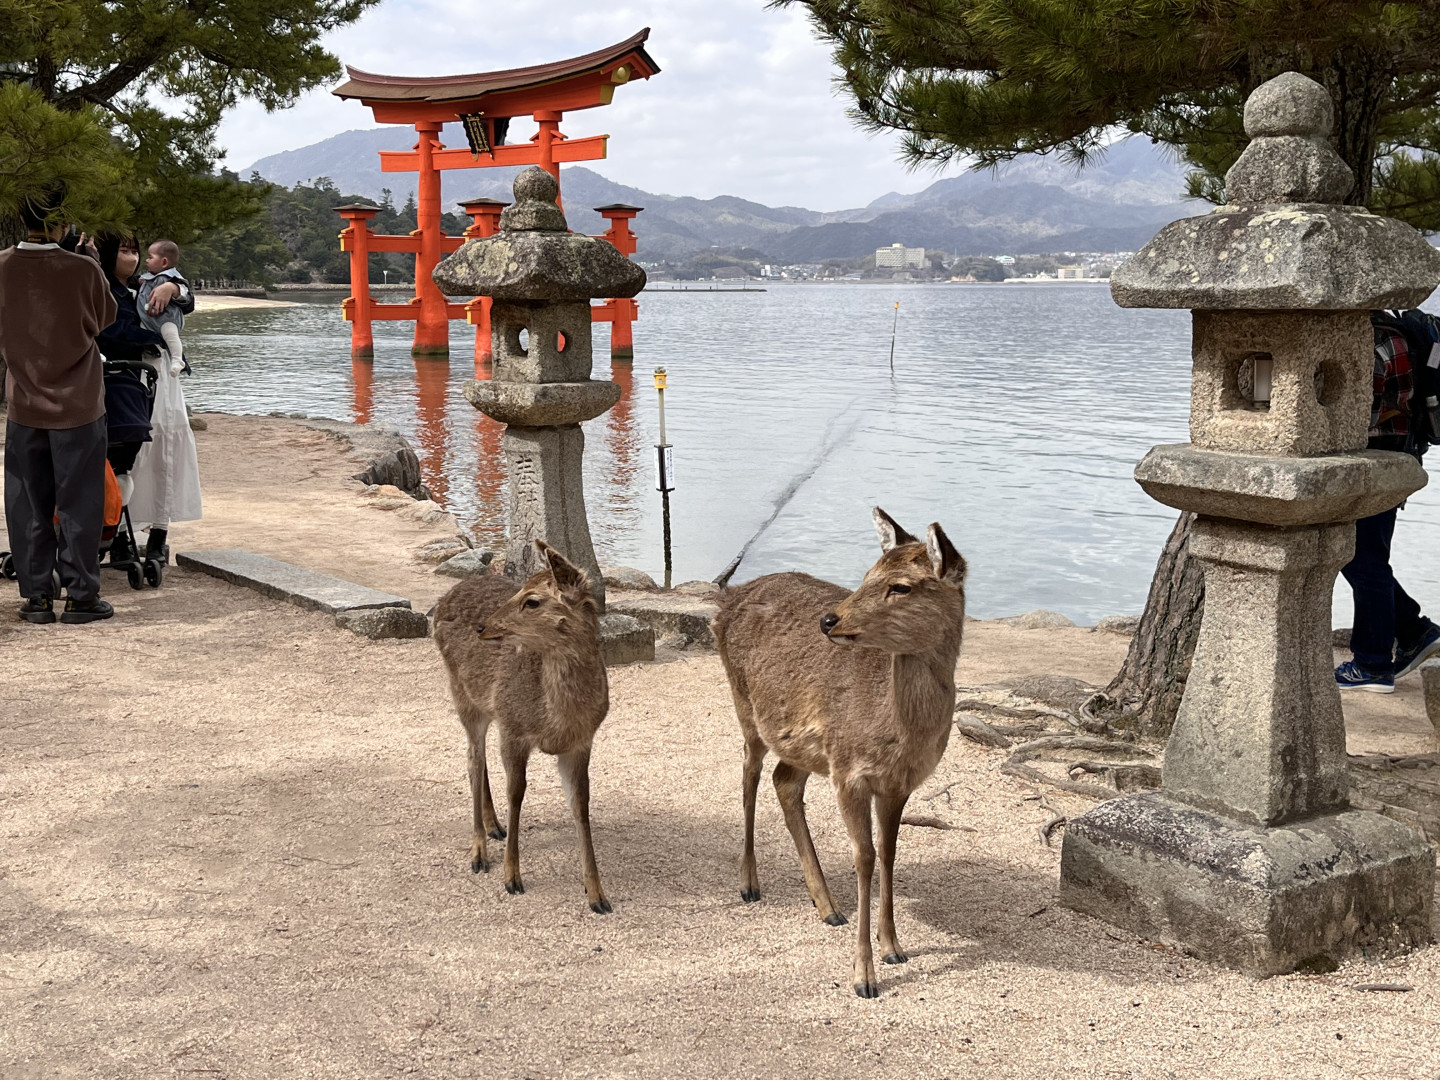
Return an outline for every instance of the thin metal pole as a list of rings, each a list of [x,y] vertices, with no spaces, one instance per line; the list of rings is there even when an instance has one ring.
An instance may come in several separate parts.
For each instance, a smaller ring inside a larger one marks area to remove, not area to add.
[[[673,568],[669,490],[672,483],[665,467],[665,453],[668,446],[665,428],[664,399],[666,380],[665,368],[656,368],[654,375],[654,383],[658,396],[659,443],[657,447],[657,466],[662,499],[663,550],[664,558],[664,588],[671,589]]]
[[[897,300],[894,304],[894,318],[892,322],[892,337],[889,361],[891,375],[894,376],[894,357],[896,337],[896,332],[898,325],[898,312],[900,305]]]

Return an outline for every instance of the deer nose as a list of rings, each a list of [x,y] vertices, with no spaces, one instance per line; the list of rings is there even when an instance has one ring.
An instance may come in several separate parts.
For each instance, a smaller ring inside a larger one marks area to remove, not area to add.
[[[832,613],[823,616],[820,621],[820,625],[822,632],[828,636],[839,622],[839,616]]]

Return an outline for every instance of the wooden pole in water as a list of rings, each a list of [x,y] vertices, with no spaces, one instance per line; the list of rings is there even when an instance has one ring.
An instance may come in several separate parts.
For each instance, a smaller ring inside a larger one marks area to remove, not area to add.
[[[896,330],[898,326],[898,310],[900,305],[897,300],[894,304],[894,318],[892,322],[892,337],[889,362],[891,375],[894,376],[894,356],[896,336]]]

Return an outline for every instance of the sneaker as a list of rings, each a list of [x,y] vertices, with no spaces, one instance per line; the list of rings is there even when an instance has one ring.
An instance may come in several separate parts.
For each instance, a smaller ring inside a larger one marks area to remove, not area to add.
[[[60,617],[60,622],[68,624],[86,623],[111,618],[115,610],[108,602],[98,599],[90,601],[78,601],[67,598],[64,610]]]
[[[1363,690],[1378,693],[1390,694],[1395,691],[1394,678],[1390,676],[1371,674],[1353,660],[1341,664],[1335,671],[1336,682],[1341,690]]]
[[[1406,676],[1414,671],[1427,659],[1440,652],[1440,626],[1431,624],[1429,630],[1415,643],[1408,647],[1397,646],[1395,655],[1396,679]]]
[[[56,621],[52,598],[48,596],[28,598],[19,610],[20,618],[33,624],[48,624]]]

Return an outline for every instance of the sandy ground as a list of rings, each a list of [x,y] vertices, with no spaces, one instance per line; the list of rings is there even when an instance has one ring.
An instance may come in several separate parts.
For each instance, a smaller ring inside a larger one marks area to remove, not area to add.
[[[903,828],[897,870],[898,929],[912,962],[880,969],[883,997],[863,1002],[848,989],[853,927],[827,928],[814,915],[773,795],[761,788],[758,853],[764,900],[747,906],[738,899],[740,745],[723,675],[712,653],[613,670],[611,713],[597,740],[592,776],[596,850],[615,914],[597,917],[585,909],[572,827],[549,762],[532,762],[521,846],[527,893],[507,897],[496,874],[470,874],[463,741],[431,641],[371,642],[335,629],[330,620],[176,569],[159,591],[133,592],[109,575],[115,620],[82,628],[0,622],[0,1076],[6,1077],[816,1077],[1433,1078],[1440,1074],[1440,951],[1379,963],[1355,962],[1330,975],[1251,980],[1143,942],[1057,904],[1058,851],[1041,846],[1035,828],[1048,817],[1027,785],[997,773],[1003,755],[955,737],[939,770],[914,805],[954,828]],[[208,519],[174,530],[177,547],[242,546],[410,595],[421,606],[443,588],[410,554],[436,530],[361,504],[336,441],[290,422],[213,417],[199,438]],[[1106,681],[1123,655],[1125,639],[1081,630],[1030,631],[973,623],[958,675],[968,685],[1036,671]],[[842,908],[855,904],[845,834],[826,784],[816,781],[809,802],[817,847]],[[1399,693],[1351,719],[1360,742],[1399,752],[1429,732]],[[1358,993],[1352,987],[1373,980],[1410,984],[1411,993]]]
[[[195,313],[200,314],[217,311],[246,308],[278,308],[298,305],[294,302],[266,298],[266,299],[218,294],[197,293]]]

